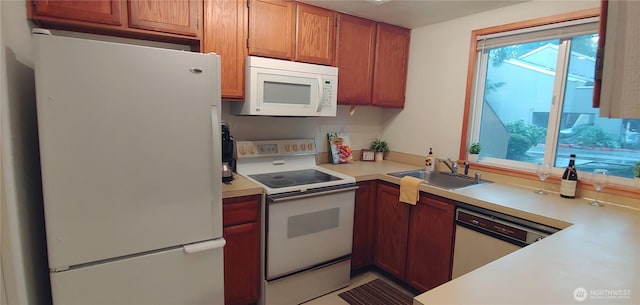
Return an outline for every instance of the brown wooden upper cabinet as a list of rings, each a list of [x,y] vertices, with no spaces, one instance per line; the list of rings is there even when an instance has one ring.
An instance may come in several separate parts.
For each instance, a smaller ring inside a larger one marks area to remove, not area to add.
[[[121,19],[122,13],[121,4],[121,0],[69,1],[46,1],[31,1],[30,10],[33,17],[56,17],[74,20],[115,25],[120,25],[124,23]]]
[[[204,35],[204,46],[203,51],[206,53],[213,52],[221,56],[221,88],[223,97],[233,99],[243,99],[245,92],[245,65],[247,53],[247,44],[248,10],[245,0],[205,0],[204,7],[204,18],[205,22]]]
[[[338,24],[336,64],[338,68],[338,101],[340,104],[361,105],[371,105],[373,74],[373,67],[375,47],[376,27],[376,22],[366,19],[356,17],[345,14],[339,14],[338,19]]]
[[[62,1],[40,0],[28,0],[27,5],[27,17],[39,23],[52,28],[60,28],[100,34],[111,34],[115,33],[119,36],[124,36],[182,43],[198,41],[202,35],[202,0],[131,0],[127,1],[115,0],[68,0]]]
[[[249,54],[254,55],[319,64],[332,65],[335,51],[335,38],[336,12],[301,3],[283,0],[249,0]]]
[[[339,17],[336,67],[339,67],[338,104],[361,105],[374,105],[386,107],[402,108],[404,106],[410,35],[410,31],[408,29],[342,14]]]
[[[202,18],[202,1],[190,0],[132,0],[128,1],[129,17],[129,27],[134,28],[191,36],[197,36],[201,28]]]
[[[371,104],[379,106],[401,108],[404,106],[409,51],[410,31],[407,29],[387,24],[379,23],[377,26],[373,81],[372,100]]]
[[[295,32],[295,17],[294,13],[295,3],[291,1],[277,0],[249,0],[249,54],[253,55],[293,60],[293,44]]]
[[[296,43],[294,60],[304,62],[330,65],[334,65],[335,41],[336,17],[336,12],[305,4],[297,3],[296,16]]]

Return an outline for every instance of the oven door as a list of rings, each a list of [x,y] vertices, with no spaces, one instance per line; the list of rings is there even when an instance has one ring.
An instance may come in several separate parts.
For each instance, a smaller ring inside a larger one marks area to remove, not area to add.
[[[354,212],[354,205],[356,184],[350,184],[327,188],[320,191],[312,191],[303,193],[271,195],[267,197],[267,207],[266,280],[272,280],[291,274],[323,265],[351,254]]]

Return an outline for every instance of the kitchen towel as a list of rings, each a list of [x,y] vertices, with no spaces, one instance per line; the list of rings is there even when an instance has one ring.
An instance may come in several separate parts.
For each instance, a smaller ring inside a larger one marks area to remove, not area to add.
[[[413,205],[416,205],[417,201],[419,197],[419,191],[418,187],[422,180],[414,177],[409,176],[405,176],[401,178],[400,185],[400,196],[399,200],[402,202]]]

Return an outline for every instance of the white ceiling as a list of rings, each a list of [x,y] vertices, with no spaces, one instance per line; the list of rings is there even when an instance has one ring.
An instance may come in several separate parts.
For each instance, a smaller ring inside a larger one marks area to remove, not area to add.
[[[299,1],[325,8],[370,19],[400,26],[411,29],[473,14],[506,6],[518,4],[529,0],[384,0],[380,1],[372,0],[299,0]]]

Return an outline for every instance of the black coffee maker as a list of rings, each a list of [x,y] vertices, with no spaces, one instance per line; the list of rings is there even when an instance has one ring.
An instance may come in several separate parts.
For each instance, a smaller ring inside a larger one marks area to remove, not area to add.
[[[228,123],[223,121],[221,126],[222,150],[222,182],[229,182],[233,180],[233,174],[236,170],[235,149],[235,143],[234,139],[231,135]]]

